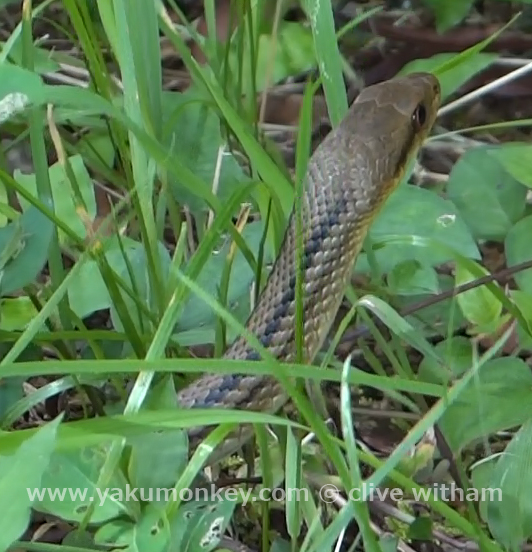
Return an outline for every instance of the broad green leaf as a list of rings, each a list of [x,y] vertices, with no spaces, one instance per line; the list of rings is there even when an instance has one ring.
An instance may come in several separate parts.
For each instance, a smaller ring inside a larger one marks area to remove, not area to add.
[[[52,457],[48,468],[44,473],[42,479],[43,488],[47,488],[48,492],[44,494],[41,500],[35,502],[34,507],[39,511],[55,515],[65,520],[78,522],[82,520],[89,505],[94,501],[95,509],[91,522],[100,523],[121,515],[131,515],[139,511],[139,503],[126,498],[127,482],[121,471],[115,473],[108,487],[98,492],[96,488],[99,474],[106,457],[106,451],[105,447],[81,448],[70,452],[56,452]]]
[[[500,162],[504,168],[514,179],[532,189],[532,175],[530,169],[531,165],[530,160],[532,157],[532,145],[525,143],[513,142],[509,143],[501,144],[497,147],[490,150],[489,154]]]
[[[456,302],[456,297],[450,297],[442,301],[437,301],[422,309],[416,311],[406,317],[406,320],[418,331],[423,332],[425,336],[434,335],[442,336],[450,332],[451,334],[461,328],[466,322],[461,311]],[[397,308],[401,310],[430,300],[433,294],[422,294],[424,295],[406,296],[398,296],[396,300]],[[454,278],[447,275],[438,275],[438,284],[439,288],[442,292],[454,289]]]
[[[495,431],[500,431],[509,429],[523,423],[532,417],[532,404],[530,400],[530,389],[532,385],[532,374],[527,364],[522,359],[511,357],[506,357],[487,361],[479,371],[478,377],[471,380],[455,402],[449,406],[441,419],[441,428],[445,435],[452,450],[457,451],[477,439],[485,438]]]
[[[68,290],[68,294],[70,307],[77,316],[83,318],[98,310],[109,308],[112,303],[106,286],[96,261],[90,260],[83,264],[71,281]],[[122,272],[125,262],[117,237],[114,236],[102,242],[105,257],[112,270],[118,273]],[[136,251],[143,248],[141,243],[126,237],[121,238],[126,256],[129,260],[134,256]]]
[[[0,294],[5,295],[12,293],[33,282],[44,266],[48,256],[48,249],[52,238],[53,226],[52,222],[36,208],[31,206],[15,221],[0,229]]]
[[[197,90],[191,89],[184,93],[166,92],[163,96],[163,106],[165,125],[165,145],[169,150],[169,154],[191,170],[203,181],[212,186],[216,183],[215,194],[223,201],[227,200],[241,183],[249,180],[222,137],[219,117]],[[186,206],[194,213],[205,211],[208,207],[205,202],[188,190],[179,179],[171,176],[170,181],[172,194],[178,203]]]
[[[505,244],[506,264],[510,267],[532,260],[532,250],[530,246],[530,238],[532,235],[532,214],[515,223],[508,232],[505,239]],[[532,294],[532,268],[517,272],[513,276],[517,284],[522,291]]]
[[[475,259],[479,259],[479,252],[470,232],[453,203],[442,198],[433,192],[403,183],[391,196],[376,219],[368,234],[372,244],[378,246],[374,253],[379,269],[384,273],[388,273],[398,264],[411,259],[426,267],[435,266],[451,260],[448,255],[437,249],[404,244],[386,244],[385,237],[392,235],[413,235],[431,239],[449,246],[464,256]],[[369,272],[366,254],[361,254],[356,264],[356,272]]]
[[[447,196],[456,206],[460,214],[471,230],[475,238],[490,240],[502,240],[515,222],[522,216],[525,210],[527,189],[508,173],[502,164],[490,153],[499,146],[489,146],[472,149],[466,152],[454,166],[450,174],[447,186]]]
[[[493,475],[499,455],[495,454],[490,455],[489,448],[486,452],[486,457],[470,466],[471,474],[470,482],[475,489],[481,493],[484,489],[484,496],[480,495],[479,506],[480,514],[483,520],[487,521],[487,510],[489,503],[494,499],[502,499],[502,491],[496,488],[493,493],[488,492],[493,479]]]
[[[77,145],[77,151],[82,155],[83,159],[88,159],[97,166],[99,166],[103,163],[104,167],[108,169],[112,168],[115,160],[115,151],[113,142],[109,135],[96,129],[84,135]]]
[[[492,471],[489,488],[501,490],[502,499],[490,501],[487,505],[486,510],[487,521],[491,531],[497,541],[510,550],[517,550],[532,534],[532,502],[531,498],[532,488],[532,421],[528,420],[515,434],[502,455],[500,455]]]
[[[422,515],[415,518],[412,524],[409,525],[408,530],[408,538],[417,541],[430,541],[434,538],[433,531],[433,521],[426,515]]]
[[[177,481],[187,462],[188,442],[186,433],[179,430],[174,430],[169,432],[155,432],[138,437],[132,440],[132,445],[128,465],[128,479],[132,486],[145,490],[171,487]],[[158,497],[154,497],[155,502]]]
[[[423,0],[423,3],[433,11],[436,19],[436,28],[438,33],[442,33],[460,23],[468,14],[475,0]]]
[[[488,326],[496,322],[502,311],[502,305],[500,302],[486,286],[482,285],[461,293],[457,297],[457,301],[466,319],[471,323],[478,326]],[[456,279],[456,285],[460,286],[477,279],[477,277],[469,272],[460,262],[456,267],[455,275]],[[477,264],[480,271],[487,275],[490,273],[482,266]]]
[[[392,533],[385,532],[380,536],[379,541],[380,549],[384,552],[397,552],[400,541],[399,537],[391,534]],[[288,548],[287,551],[288,552]]]
[[[141,246],[130,249],[128,257],[129,264],[126,264],[125,260],[118,264],[116,272],[135,293],[135,297],[133,299],[122,287],[119,291],[138,332],[141,333],[146,330],[146,321],[145,316],[140,310],[136,302],[138,301],[146,306],[152,312],[157,308],[156,301],[156,296],[150,288],[150,281],[147,254],[145,248]],[[158,255],[161,262],[161,274],[164,279],[163,285],[166,281],[171,261],[170,256],[168,251],[161,242],[157,242],[158,251]],[[114,328],[120,331],[124,331],[124,327],[114,304],[112,304],[110,313]]]
[[[249,299],[250,287],[255,278],[255,274],[239,248],[232,263],[230,280],[227,294],[228,308],[238,314],[241,319],[245,318],[249,312]],[[211,309],[202,299],[193,295],[187,300],[177,326],[178,332],[213,328],[216,321],[216,316]],[[211,256],[205,264],[197,280],[202,289],[217,298],[223,270],[231,244],[227,242],[217,254]],[[264,232],[264,225],[262,221],[258,221],[247,224],[241,234],[251,251],[257,252]],[[264,263],[270,263],[273,259],[272,249],[266,246]],[[234,331],[229,329],[229,337],[234,336]]]
[[[10,507],[5,507],[0,518],[0,551],[4,552],[26,529],[30,520],[31,511],[30,509],[35,500],[36,496],[41,490],[42,476],[47,468],[55,445],[57,428],[61,422],[62,417],[58,417],[41,428],[17,449],[15,453],[9,456],[0,456],[0,493],[2,497],[3,504]]]

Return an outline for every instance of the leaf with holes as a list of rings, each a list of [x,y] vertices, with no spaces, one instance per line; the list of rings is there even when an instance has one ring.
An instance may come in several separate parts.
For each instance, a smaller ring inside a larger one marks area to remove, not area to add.
[[[172,535],[172,549],[179,550],[183,552],[194,552],[198,550],[205,552],[210,552],[216,548],[230,521],[239,497],[238,489],[219,489],[219,497],[214,497],[212,502],[204,501],[197,501],[184,503],[170,520]],[[195,496],[192,488],[189,496]],[[199,492],[199,496],[205,495]]]
[[[143,511],[136,523],[131,521],[121,519],[112,521],[98,529],[95,535],[95,544],[102,546],[106,549],[115,549],[124,552],[142,552],[146,551],[155,552],[165,552],[169,550],[170,532],[168,525],[163,512],[149,504]]]

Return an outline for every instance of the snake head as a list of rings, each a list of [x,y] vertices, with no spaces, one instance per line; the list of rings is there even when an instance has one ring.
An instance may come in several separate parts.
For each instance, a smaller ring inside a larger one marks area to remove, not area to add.
[[[434,75],[427,73],[411,73],[363,89],[351,106],[347,115],[322,143],[315,160],[318,165],[327,166],[324,172],[335,176],[328,180],[330,185],[351,188],[352,196],[358,208],[374,215],[376,210],[401,181],[409,164],[430,132],[436,118],[441,99],[440,83]]]

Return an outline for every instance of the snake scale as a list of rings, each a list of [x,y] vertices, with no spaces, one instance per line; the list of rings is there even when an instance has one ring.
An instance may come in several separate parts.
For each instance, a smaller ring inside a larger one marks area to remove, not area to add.
[[[369,226],[388,197],[402,179],[408,164],[415,156],[434,124],[441,98],[440,85],[436,77],[427,73],[413,73],[365,88],[360,93],[339,125],[330,132],[314,152],[308,163],[302,207],[303,253],[303,349],[305,362],[311,363],[323,343],[339,308],[354,263],[360,251]],[[295,320],[296,250],[296,218],[292,210],[282,246],[263,290],[246,326],[277,359],[292,363],[296,358]],[[246,375],[206,374],[178,392],[177,403],[180,408],[221,408],[244,409],[273,413],[280,409],[286,401],[281,384],[273,378],[260,375]],[[226,359],[260,360],[260,355],[241,337],[235,340],[224,355]],[[191,428],[188,437],[197,440],[207,428]]]

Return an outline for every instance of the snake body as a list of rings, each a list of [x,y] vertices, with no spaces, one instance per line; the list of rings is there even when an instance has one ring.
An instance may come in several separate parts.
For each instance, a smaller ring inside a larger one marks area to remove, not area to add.
[[[363,89],[340,124],[331,131],[315,151],[308,163],[302,209],[303,253],[301,261],[303,272],[303,343],[304,361],[311,363],[323,343],[339,308],[354,262],[360,251],[369,226],[390,194],[401,180],[409,163],[432,128],[440,101],[440,84],[432,74],[417,73],[400,77]],[[292,210],[281,249],[263,290],[246,326],[269,352],[281,361],[292,362],[296,360],[296,217]],[[270,412],[276,412],[286,401],[281,384],[273,378],[259,375],[210,375],[206,374],[177,393],[177,405],[182,408],[231,408]],[[244,337],[238,337],[223,356],[227,359],[260,360],[260,356],[246,341]],[[205,428],[189,429],[189,437],[198,437]]]

